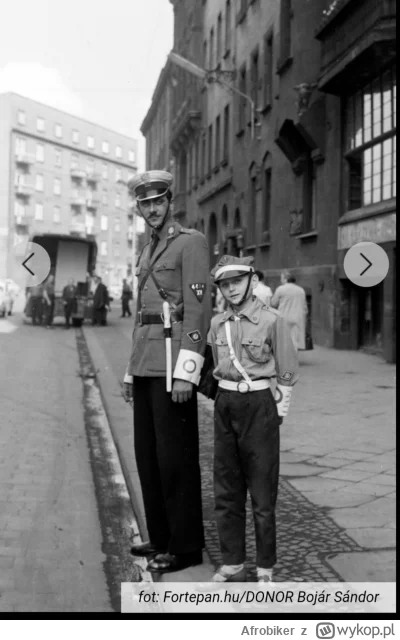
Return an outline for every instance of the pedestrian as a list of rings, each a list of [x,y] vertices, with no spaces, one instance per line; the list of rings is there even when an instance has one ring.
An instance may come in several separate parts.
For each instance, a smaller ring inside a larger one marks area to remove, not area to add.
[[[54,275],[50,274],[46,280],[44,284],[44,296],[46,304],[45,310],[46,312],[46,328],[51,329],[54,317],[55,297],[55,292]]]
[[[122,291],[122,295],[121,299],[122,303],[122,313],[121,318],[124,318],[127,314],[130,318],[132,315],[129,305],[130,300],[132,300],[132,290],[126,279],[123,279]]]
[[[135,455],[142,489],[149,541],[132,547],[131,554],[149,557],[148,570],[155,572],[167,573],[202,563],[203,533],[196,387],[199,383],[211,313],[209,277],[209,254],[205,236],[197,230],[184,228],[172,219],[171,202],[172,175],[164,171],[150,171],[131,179],[129,190],[137,199],[139,212],[152,230],[151,241],[144,248],[137,263],[138,295],[135,326],[131,354],[125,375],[123,395],[127,402],[133,398]],[[172,361],[168,363],[163,325],[163,305],[166,301],[170,307],[172,324]],[[168,376],[172,377],[172,390],[167,390]]]
[[[287,271],[281,272],[281,285],[277,287],[271,301],[271,306],[278,309],[285,318],[290,328],[293,341],[296,350],[305,350],[305,342],[306,322],[307,310],[306,295],[304,289],[296,284],[296,278]]]
[[[251,497],[256,538],[257,581],[272,582],[272,569],[276,562],[276,534],[275,513],[279,475],[279,428],[283,419],[288,413],[292,388],[298,378],[298,362],[285,319],[275,310],[265,305],[252,291],[259,281],[251,264],[253,258],[224,255],[213,269],[214,280],[228,303],[226,311],[213,317],[209,334],[215,365],[214,376],[218,381],[218,391],[214,406],[214,476],[215,510],[223,564],[213,577],[215,583],[246,581],[245,556],[246,501],[247,489]],[[272,378],[278,379],[274,397],[271,391]]]
[[[77,290],[74,279],[70,278],[68,281],[68,285],[65,286],[63,290],[62,297],[64,308],[64,312],[66,324],[66,329],[70,329],[70,323],[71,315],[76,311],[77,305]]]
[[[39,284],[30,288],[29,295],[29,302],[31,309],[32,325],[42,325],[44,312],[44,289],[42,284]]]
[[[270,306],[271,299],[273,294],[269,286],[266,285],[264,281],[264,275],[262,271],[256,269],[255,274],[257,276],[258,280],[257,286],[253,289],[253,295],[255,295],[262,300],[266,306]]]
[[[94,292],[93,303],[93,311],[92,324],[93,326],[98,324],[102,326],[107,326],[107,311],[109,310],[110,306],[109,296],[107,287],[102,283],[102,279],[99,275],[96,278],[96,287]]]

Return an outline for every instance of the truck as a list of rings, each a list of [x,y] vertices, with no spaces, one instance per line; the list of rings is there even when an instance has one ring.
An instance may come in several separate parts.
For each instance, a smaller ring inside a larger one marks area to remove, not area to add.
[[[86,319],[92,319],[92,295],[90,287],[96,264],[97,248],[96,241],[85,237],[48,233],[36,234],[31,238],[31,242],[41,245],[48,253],[51,263],[50,273],[54,275],[55,299],[54,317],[64,317],[64,306],[62,298],[62,293],[69,280],[73,277],[77,290],[77,297],[75,309],[71,317],[73,325],[79,327]],[[28,318],[31,314],[28,303],[25,313]]]

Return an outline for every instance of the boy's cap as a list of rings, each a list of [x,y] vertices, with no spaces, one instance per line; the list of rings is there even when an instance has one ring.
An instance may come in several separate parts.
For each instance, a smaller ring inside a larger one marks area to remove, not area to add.
[[[214,278],[214,282],[217,283],[222,280],[245,275],[250,273],[254,273],[254,269],[251,265],[254,259],[252,256],[244,257],[241,258],[224,254],[219,261],[216,266],[212,269],[211,274]]]
[[[152,170],[133,177],[128,183],[128,190],[136,197],[139,202],[150,199],[159,197],[165,195],[169,189],[173,181],[173,177],[169,172],[161,170]]]

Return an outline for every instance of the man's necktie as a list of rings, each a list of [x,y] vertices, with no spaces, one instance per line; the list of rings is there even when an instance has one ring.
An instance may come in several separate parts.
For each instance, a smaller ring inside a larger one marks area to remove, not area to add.
[[[150,248],[150,259],[154,253],[159,241],[159,236],[155,233],[153,233],[152,236],[152,240]]]

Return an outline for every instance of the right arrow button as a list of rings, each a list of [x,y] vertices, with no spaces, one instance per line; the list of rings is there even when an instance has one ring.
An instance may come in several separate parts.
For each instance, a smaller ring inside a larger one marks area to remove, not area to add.
[[[347,276],[352,282],[358,286],[365,287],[371,287],[380,283],[387,275],[389,268],[389,260],[387,254],[383,248],[377,244],[372,242],[362,242],[354,245],[347,252],[344,259],[344,269]],[[360,264],[364,266],[360,273]]]

